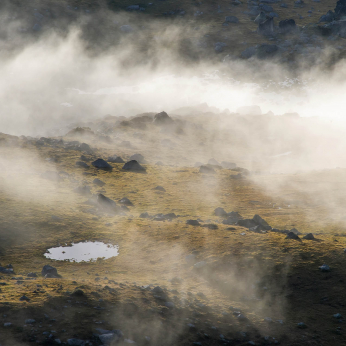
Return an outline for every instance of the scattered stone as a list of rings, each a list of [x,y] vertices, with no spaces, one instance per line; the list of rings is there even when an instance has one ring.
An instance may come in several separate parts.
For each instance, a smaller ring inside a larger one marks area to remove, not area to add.
[[[12,325],[13,324],[9,322],[5,322],[7,323],[4,323],[4,327],[11,327]]]
[[[76,289],[72,294],[73,296],[80,297],[85,297],[85,295],[84,291],[80,289]]]
[[[92,163],[93,166],[100,169],[108,170],[112,170],[112,166],[110,165],[104,160],[100,158],[98,159],[93,162]]]
[[[221,223],[228,225],[234,225],[238,223],[239,221],[243,219],[241,215],[237,212],[232,211],[232,212],[227,214],[227,219],[223,220],[223,222]]]
[[[316,238],[312,235],[314,234],[311,233],[307,234],[307,235],[303,237],[303,239],[310,240],[315,240]]]
[[[299,322],[297,325],[298,328],[303,329],[307,328],[306,324],[303,322]]]
[[[67,344],[70,346],[83,346],[85,345],[85,341],[80,339],[72,338],[67,340]]]
[[[199,173],[208,174],[214,174],[216,173],[214,169],[213,168],[208,166],[202,165],[201,167],[200,165]]]
[[[327,14],[321,16],[319,21],[320,23],[323,22],[328,22],[328,23],[332,22],[335,18],[335,14],[330,9],[327,13]]]
[[[144,172],[147,170],[142,166],[135,160],[132,160],[128,162],[121,168],[124,170],[138,172]]]
[[[256,24],[260,24],[264,23],[267,19],[267,17],[265,13],[266,12],[261,11],[255,19],[254,21]]]
[[[187,225],[196,226],[200,226],[200,223],[196,220],[187,220],[186,223]]]
[[[217,230],[218,228],[219,227],[215,224],[205,224],[200,227],[202,227],[207,228],[211,230]]]
[[[332,316],[337,319],[342,319],[342,315],[339,313],[335,314]]]
[[[93,185],[94,184],[100,187],[102,187],[106,184],[104,182],[97,178],[96,177],[93,181]]]
[[[14,272],[13,268],[7,268],[0,266],[0,273],[7,274],[13,274]]]
[[[38,275],[34,272],[31,272],[27,274],[27,277],[31,277],[36,278],[37,276]]]
[[[154,164],[157,166],[163,166],[164,164],[160,161],[159,161]]]
[[[257,31],[259,34],[266,35],[272,35],[274,32],[274,22],[272,17],[268,17],[264,22],[260,23],[259,23]],[[257,50],[257,56],[261,50],[260,49],[261,45],[259,48],[258,52]],[[266,57],[268,57],[268,53],[266,53]],[[268,45],[266,46],[270,46],[272,45]],[[263,51],[263,48],[262,49]]]
[[[253,220],[256,224],[260,226],[264,229],[267,230],[271,230],[272,228],[265,220],[258,215],[256,215],[258,214],[254,215]]]
[[[105,210],[111,211],[115,209],[116,207],[116,202],[111,199],[107,197],[102,194],[98,194],[97,198],[97,202],[99,206],[100,207]]]
[[[222,42],[217,42],[214,47],[215,52],[218,53],[219,53],[223,52],[225,47],[227,46],[226,43]]]

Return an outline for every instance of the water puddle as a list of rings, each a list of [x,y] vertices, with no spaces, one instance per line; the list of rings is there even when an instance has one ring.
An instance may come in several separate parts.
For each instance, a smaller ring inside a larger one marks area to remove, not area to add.
[[[117,256],[119,248],[117,245],[110,244],[106,244],[102,242],[82,242],[74,244],[73,242],[71,246],[65,246],[55,247],[48,249],[44,256],[49,259],[60,260],[62,261],[67,260],[75,262],[90,261],[95,261],[99,258],[106,259]]]

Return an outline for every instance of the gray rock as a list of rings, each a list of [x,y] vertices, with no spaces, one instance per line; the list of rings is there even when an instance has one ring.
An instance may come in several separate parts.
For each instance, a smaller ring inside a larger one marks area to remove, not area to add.
[[[11,327],[12,325],[13,324],[9,322],[5,322],[7,323],[4,323],[4,327]]]
[[[154,124],[161,125],[170,125],[174,123],[174,121],[165,111],[159,113],[154,116]]]
[[[312,233],[311,233],[307,234],[307,235],[303,237],[303,239],[308,240],[315,240],[315,238]]]
[[[121,168],[124,170],[129,171],[140,172],[144,172],[147,170],[142,166],[135,160],[132,160],[128,162]]]
[[[93,185],[94,184],[100,187],[102,187],[106,184],[104,182],[97,178],[96,177],[93,181]]]
[[[74,338],[72,338],[67,340],[67,344],[70,346],[83,346],[85,345],[85,341],[80,339]]]
[[[286,19],[279,22],[279,28],[281,32],[282,33],[286,34],[287,33],[293,32],[297,30],[297,26],[294,20],[295,19]]]
[[[49,265],[46,265],[42,268],[41,275],[45,277],[48,275],[48,277],[53,278],[58,278],[62,277],[58,274],[57,269]]]
[[[23,295],[22,298],[21,296],[19,300],[22,301],[30,301],[30,300],[27,296]]]
[[[274,25],[273,18],[267,18],[264,22],[260,23],[259,24],[257,31],[259,34],[266,35],[272,35],[274,32]],[[263,46],[262,44],[257,51],[259,52],[261,46]]]
[[[285,239],[289,239],[301,241],[301,240],[298,235],[292,232],[289,232],[286,237]]]
[[[276,17],[278,18],[280,16],[275,12],[270,12],[268,16],[273,18]]]
[[[261,6],[260,4],[260,9],[263,11],[268,12],[272,12],[274,11],[272,7],[268,5],[264,4],[262,4]]]
[[[25,322],[25,324],[32,324],[36,323],[36,320],[34,319],[26,319]]]
[[[125,197],[119,200],[120,205],[121,204],[127,206],[133,206],[133,203],[127,198]]]
[[[138,11],[140,10],[140,6],[138,5],[131,5],[125,8],[127,9],[125,10],[130,11]]]
[[[186,223],[187,225],[196,226],[200,226],[200,223],[196,220],[187,220]]]
[[[151,216],[146,212],[142,213],[141,213],[139,217],[142,218],[148,218]]]
[[[267,20],[267,16],[266,16],[265,12],[261,11],[255,19],[254,21],[256,24],[260,24],[265,22]]]
[[[93,162],[92,163],[93,166],[100,169],[108,170],[112,170],[112,166],[110,165],[104,160],[100,158],[98,159]]]
[[[306,324],[303,322],[299,322],[297,325],[298,328],[303,329],[307,328]]]
[[[165,188],[164,188],[161,186],[157,186],[153,189],[159,191],[166,192]]]

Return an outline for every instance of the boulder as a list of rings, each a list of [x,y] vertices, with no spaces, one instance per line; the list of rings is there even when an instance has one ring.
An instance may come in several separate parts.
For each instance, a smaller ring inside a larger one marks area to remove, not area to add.
[[[291,239],[301,241],[301,240],[298,235],[292,232],[289,232],[286,237],[285,239]]]
[[[42,269],[41,273],[42,275],[43,276],[47,278],[59,278],[61,277],[58,273],[56,268],[49,265],[45,265]]]
[[[252,220],[254,219],[240,219],[242,220],[238,220],[237,225],[251,229],[250,228],[257,226],[257,224]]]
[[[316,238],[312,235],[314,234],[310,233],[306,235],[303,237],[303,239],[308,240],[316,240]]]
[[[161,125],[169,125],[174,123],[174,121],[167,113],[163,111],[164,112],[159,113],[154,116],[154,124]]]
[[[116,202],[111,199],[107,197],[102,194],[98,194],[97,199],[97,203],[100,208],[106,210],[114,210],[116,207]]]
[[[188,225],[196,226],[200,226],[200,223],[196,220],[187,220],[186,223]]]
[[[231,211],[233,212],[228,213],[227,216],[227,218],[221,223],[228,225],[234,225],[238,223],[239,224],[238,222],[243,219],[241,215],[237,212]]]
[[[267,16],[266,16],[265,12],[261,11],[255,19],[254,21],[256,24],[260,24],[266,21],[267,20]]]
[[[219,207],[214,210],[214,215],[222,217],[227,217],[228,215],[228,214],[223,208]]]
[[[321,16],[319,21],[320,23],[323,22],[331,22],[336,18],[335,13],[330,10],[327,13],[327,14]]]
[[[127,198],[125,197],[119,200],[119,202],[120,204],[128,206],[133,206],[133,203]]]
[[[104,160],[100,158],[92,162],[92,165],[97,168],[107,170],[112,170],[112,166],[110,165]]]
[[[334,10],[336,18],[339,19],[346,15],[346,0],[338,0],[336,4],[336,6]]]
[[[258,27],[257,32],[262,35],[270,35],[274,34],[274,21],[272,17],[268,18],[264,21],[265,22],[259,23]]]
[[[258,215],[256,214],[253,218],[253,220],[256,224],[257,225],[261,226],[264,230],[271,230],[272,228],[265,220]]]
[[[279,28],[281,33],[285,34],[293,32],[297,30],[297,26],[294,20],[295,19],[286,19],[279,22]]]
[[[96,177],[93,181],[93,185],[94,184],[100,187],[102,187],[106,184],[104,182],[97,178]]]
[[[142,172],[146,172],[146,169],[142,166],[135,160],[131,160],[131,161],[125,163],[125,164],[122,168],[122,169],[127,171]]]

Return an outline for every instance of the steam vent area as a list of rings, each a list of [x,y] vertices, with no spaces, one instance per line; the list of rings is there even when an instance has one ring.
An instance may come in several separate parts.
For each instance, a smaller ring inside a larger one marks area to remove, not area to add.
[[[0,346],[226,346],[346,346],[346,52],[346,0],[288,0],[154,0],[138,3],[128,0],[0,0]]]

